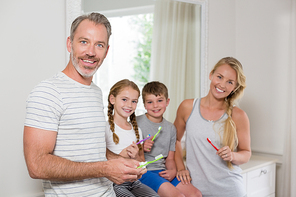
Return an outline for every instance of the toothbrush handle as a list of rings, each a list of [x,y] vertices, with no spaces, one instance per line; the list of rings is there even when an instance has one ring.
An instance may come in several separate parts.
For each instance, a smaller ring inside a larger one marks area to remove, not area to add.
[[[154,141],[155,137],[159,134],[160,130],[154,135],[154,138],[153,136],[152,141]]]
[[[208,142],[218,151],[219,150],[207,137]]]
[[[146,140],[150,138],[150,134],[148,137],[138,142],[137,145]]]

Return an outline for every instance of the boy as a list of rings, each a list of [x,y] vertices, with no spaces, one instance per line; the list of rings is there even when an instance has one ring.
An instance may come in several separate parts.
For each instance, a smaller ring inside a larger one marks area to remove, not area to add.
[[[168,97],[168,90],[164,84],[156,81],[148,83],[143,87],[142,95],[144,106],[147,111],[145,114],[137,117],[137,122],[143,133],[143,138],[145,138],[149,133],[152,137],[144,142],[144,153],[146,161],[150,161],[155,160],[155,157],[161,154],[165,157],[151,164],[147,165],[147,173],[143,175],[140,181],[153,189],[161,196],[202,196],[199,190],[191,184],[182,184],[176,177],[176,166],[174,158],[176,138],[176,129],[174,125],[163,118],[163,115],[170,100]],[[152,141],[153,136],[156,134],[161,125],[161,130],[154,140]]]

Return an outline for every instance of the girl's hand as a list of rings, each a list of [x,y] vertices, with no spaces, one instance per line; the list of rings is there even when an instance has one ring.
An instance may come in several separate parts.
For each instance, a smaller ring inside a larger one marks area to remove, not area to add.
[[[131,158],[133,159],[137,159],[138,157],[139,148],[138,147],[136,143],[134,142],[126,148],[127,155]]]
[[[172,181],[174,178],[176,174],[176,170],[167,170],[159,172],[159,175],[169,181]]]
[[[182,170],[178,171],[176,176],[178,180],[182,182],[182,184],[189,184],[191,182],[191,178],[188,170]]]
[[[152,140],[154,136],[152,136],[144,142],[144,146],[142,147],[144,147],[144,151],[146,152],[150,152],[152,147],[154,143],[154,141],[152,141]]]
[[[225,147],[220,148],[217,152],[216,154],[220,156],[224,161],[230,161],[230,163],[233,159],[233,154],[229,147],[227,146],[223,146]]]

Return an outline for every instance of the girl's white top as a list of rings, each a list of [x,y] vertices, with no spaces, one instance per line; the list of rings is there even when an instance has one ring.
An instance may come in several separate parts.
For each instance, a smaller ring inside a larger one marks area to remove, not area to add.
[[[117,145],[113,140],[113,133],[110,129],[110,126],[108,122],[106,124],[105,136],[106,142],[106,147],[111,151],[117,154],[118,154],[125,148],[132,144],[133,140],[135,142],[137,142],[137,140],[135,132],[133,128],[130,130],[125,130],[121,128],[117,125],[115,123],[115,132],[119,138],[119,142]],[[139,141],[143,139],[142,132],[140,128],[138,128],[139,134],[140,136]]]

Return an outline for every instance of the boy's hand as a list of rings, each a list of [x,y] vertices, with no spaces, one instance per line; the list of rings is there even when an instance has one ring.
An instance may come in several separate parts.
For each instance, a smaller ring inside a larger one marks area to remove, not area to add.
[[[167,170],[159,172],[159,175],[169,181],[172,181],[176,175],[176,170]]]
[[[144,142],[144,151],[146,152],[150,152],[152,147],[154,143],[154,141],[152,141],[152,140],[154,136],[152,136]]]
[[[131,158],[133,159],[137,159],[138,157],[139,148],[138,147],[136,143],[134,142],[126,148],[127,155]]]

